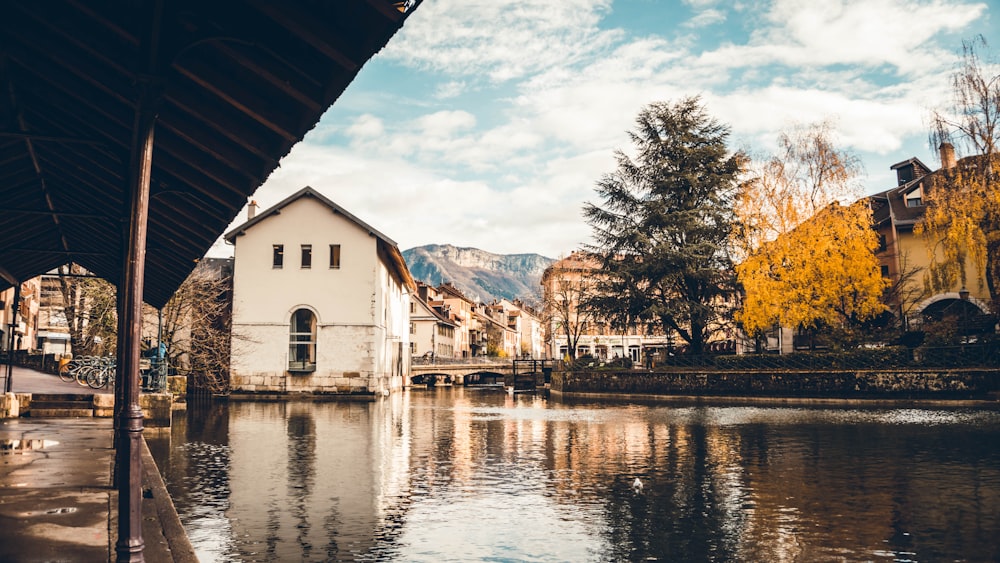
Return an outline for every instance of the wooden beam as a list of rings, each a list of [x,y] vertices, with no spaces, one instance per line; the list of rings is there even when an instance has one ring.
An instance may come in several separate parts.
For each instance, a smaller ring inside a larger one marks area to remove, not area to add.
[[[82,144],[103,145],[103,142],[95,139],[91,139],[39,134],[38,133],[5,131],[0,131],[0,137],[31,140],[37,142],[51,142],[67,144],[78,143]]]
[[[104,214],[87,213],[73,212],[54,210],[26,209],[10,208],[4,209],[4,213],[28,215],[50,215],[54,214],[62,217],[66,217],[88,219],[114,221],[119,221],[121,217]]]

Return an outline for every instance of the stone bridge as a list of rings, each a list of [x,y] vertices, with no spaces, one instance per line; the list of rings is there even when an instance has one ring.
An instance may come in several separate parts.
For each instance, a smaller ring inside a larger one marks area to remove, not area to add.
[[[469,385],[482,384],[503,384],[507,386],[513,385],[519,388],[523,386],[521,379],[530,379],[533,387],[535,381],[546,382],[541,377],[545,370],[551,371],[551,360],[535,360],[479,361],[475,360],[425,361],[414,359],[411,369],[409,385],[442,384]]]

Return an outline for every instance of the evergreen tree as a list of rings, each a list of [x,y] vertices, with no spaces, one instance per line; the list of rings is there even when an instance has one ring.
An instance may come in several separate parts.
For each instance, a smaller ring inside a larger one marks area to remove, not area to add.
[[[594,242],[587,248],[601,263],[599,294],[605,298],[591,303],[605,318],[635,318],[681,337],[689,346],[692,353],[702,353],[710,332],[719,328],[731,309],[731,299],[736,295],[732,261],[727,246],[734,217],[734,202],[745,157],[740,153],[730,154],[726,146],[729,128],[709,116],[696,96],[673,103],[654,103],[645,107],[636,118],[636,127],[629,135],[636,148],[634,159],[616,150],[617,170],[604,176],[595,188],[603,204],[586,204],[584,214],[593,231]],[[628,286],[635,291],[621,291]]]

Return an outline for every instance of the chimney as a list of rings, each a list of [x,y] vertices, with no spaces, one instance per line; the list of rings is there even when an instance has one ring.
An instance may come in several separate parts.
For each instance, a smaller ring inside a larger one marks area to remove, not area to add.
[[[247,214],[247,221],[251,220],[255,217],[257,210],[258,205],[256,200],[251,200],[248,205]]]
[[[941,168],[947,170],[955,167],[957,163],[954,148],[952,144],[945,142],[939,146],[941,164]]]

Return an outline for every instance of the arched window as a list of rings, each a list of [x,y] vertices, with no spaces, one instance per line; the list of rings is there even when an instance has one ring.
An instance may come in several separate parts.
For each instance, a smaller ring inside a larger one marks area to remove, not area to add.
[[[316,370],[316,316],[312,311],[303,308],[295,311],[291,316],[290,325],[289,363],[288,370],[294,372],[311,372]]]

